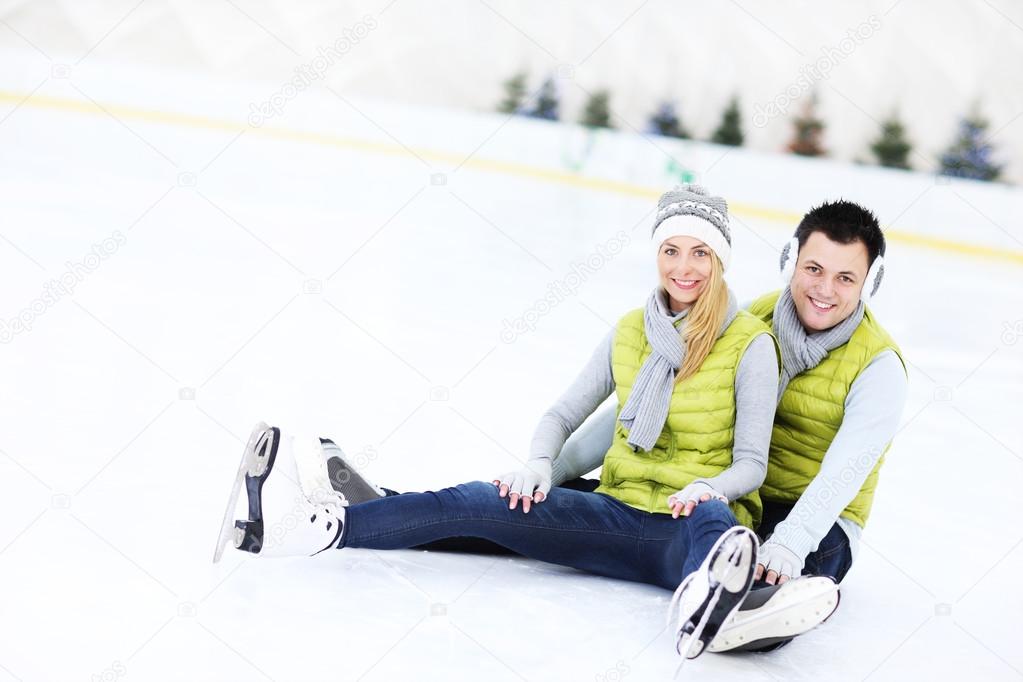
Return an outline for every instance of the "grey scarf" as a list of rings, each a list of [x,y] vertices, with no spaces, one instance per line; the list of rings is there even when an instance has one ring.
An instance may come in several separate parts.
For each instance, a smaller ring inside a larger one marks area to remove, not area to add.
[[[667,295],[659,285],[648,299],[644,314],[644,332],[653,350],[640,368],[631,392],[620,412],[619,421],[629,431],[628,442],[634,449],[651,450],[664,427],[674,386],[674,379],[685,358],[686,348],[682,333],[685,327],[688,311],[676,315],[671,312],[666,299]],[[730,325],[737,315],[737,306],[735,297],[729,289],[727,313],[719,335]],[[673,323],[680,320],[681,324],[677,329]]]
[[[791,378],[817,366],[827,355],[830,351],[846,343],[859,325],[864,315],[864,305],[861,301],[851,315],[840,323],[829,329],[819,332],[808,334],[798,318],[790,289],[786,287],[778,298],[773,316],[773,331],[781,346],[782,362],[782,369],[778,392],[779,401]]]

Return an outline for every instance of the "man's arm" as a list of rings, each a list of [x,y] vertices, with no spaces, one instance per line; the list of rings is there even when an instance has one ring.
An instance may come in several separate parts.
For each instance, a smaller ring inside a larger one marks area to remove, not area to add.
[[[820,542],[833,526],[846,506],[855,498],[886,447],[897,431],[909,388],[903,363],[893,351],[887,351],[880,354],[864,369],[853,383],[845,402],[845,412],[842,424],[826,453],[819,472],[798,500],[785,520],[777,525],[765,548],[770,552],[768,545],[779,545],[798,559],[800,565],[793,568],[797,576],[806,556],[817,548]]]

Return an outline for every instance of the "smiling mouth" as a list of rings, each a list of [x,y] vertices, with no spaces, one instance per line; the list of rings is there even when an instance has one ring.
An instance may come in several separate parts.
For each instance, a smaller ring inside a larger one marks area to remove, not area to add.
[[[685,290],[692,290],[699,284],[699,280],[683,280],[671,278],[671,280],[677,288]]]
[[[836,307],[837,304],[829,304],[818,300],[808,296],[808,298],[815,309],[820,311],[825,312],[829,311]]]

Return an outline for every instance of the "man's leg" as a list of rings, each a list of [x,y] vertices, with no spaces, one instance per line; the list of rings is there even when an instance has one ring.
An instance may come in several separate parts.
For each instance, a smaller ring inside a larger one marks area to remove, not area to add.
[[[830,577],[840,583],[851,567],[852,557],[849,540],[844,530],[836,523],[821,541],[816,550],[808,555],[805,560],[802,575],[816,575]],[[757,531],[762,541],[766,540],[774,530],[775,526],[786,518],[794,506],[790,504],[765,501],[763,507],[763,519]],[[754,589],[768,586],[763,577],[754,584]]]
[[[828,576],[840,583],[851,568],[852,556],[849,539],[841,526],[836,523],[822,540],[817,549],[806,557],[802,574]]]

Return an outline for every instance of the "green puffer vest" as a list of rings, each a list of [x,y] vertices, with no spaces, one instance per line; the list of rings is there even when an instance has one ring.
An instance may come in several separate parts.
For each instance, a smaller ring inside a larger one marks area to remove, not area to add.
[[[666,499],[696,479],[714,476],[731,465],[735,418],[735,381],[738,364],[750,342],[761,333],[771,334],[769,327],[756,317],[741,310],[735,319],[718,339],[700,368],[696,373],[674,387],[665,426],[651,451],[636,451],[627,443],[628,431],[618,421],[611,446],[604,459],[600,485],[596,491],[607,494],[634,508],[653,513],[671,513]],[[612,372],[616,387],[619,414],[629,396],[642,364],[652,351],[644,332],[644,309],[637,309],[625,315],[618,323],[612,353]],[[729,503],[740,524],[754,529],[761,519],[762,505],[755,491]]]
[[[760,491],[764,500],[795,503],[818,473],[827,450],[842,424],[846,398],[854,381],[879,353],[892,349],[902,361],[901,350],[866,308],[862,321],[846,344],[832,350],[818,366],[794,377],[787,386],[778,405],[772,436],[766,481]],[[856,496],[840,515],[863,527],[868,519],[888,443]],[[775,306],[781,291],[758,298],[748,310],[767,324],[772,324]],[[877,453],[864,453],[856,466],[868,467]],[[861,472],[850,470],[850,478]]]

